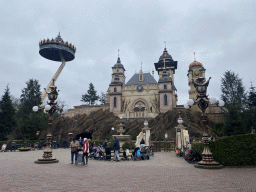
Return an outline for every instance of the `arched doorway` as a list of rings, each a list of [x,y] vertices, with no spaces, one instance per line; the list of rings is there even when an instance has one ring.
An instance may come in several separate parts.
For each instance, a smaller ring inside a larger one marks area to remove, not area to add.
[[[144,112],[146,108],[146,105],[144,101],[140,100],[136,102],[134,106],[134,112]]]
[[[90,139],[92,139],[92,132],[85,132],[78,134],[76,137],[76,139],[79,139],[80,137]]]

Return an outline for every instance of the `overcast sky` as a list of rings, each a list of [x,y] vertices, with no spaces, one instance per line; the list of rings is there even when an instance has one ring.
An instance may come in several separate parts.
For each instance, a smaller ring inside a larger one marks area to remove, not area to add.
[[[125,68],[126,83],[132,77],[135,72],[139,72],[141,60],[144,72],[152,71],[154,65],[159,59],[163,52],[166,40],[166,46],[169,53],[178,64],[174,79],[178,97],[178,104],[183,104],[187,101],[189,88],[187,77],[188,66],[194,59],[194,52],[196,52],[196,60],[202,63],[206,69],[206,78],[212,77],[208,90],[209,95],[218,99],[221,93],[220,86],[220,78],[226,70],[231,70],[240,75],[247,90],[251,81],[256,85],[255,70],[256,52],[256,33],[255,29],[256,13],[256,1],[252,0],[185,0],[173,1],[169,0],[155,1],[146,0],[102,1],[98,0],[88,1],[81,0],[63,1],[49,1],[19,0],[21,1],[2,0],[0,8],[0,34],[0,63],[0,96],[4,93],[7,84],[9,84],[11,95],[20,99],[21,90],[26,87],[26,82],[32,78],[38,80],[42,91],[46,87],[57,70],[61,63],[45,59],[39,55],[39,41],[46,38],[55,38],[60,33],[63,40],[73,43],[77,48],[74,61],[67,62],[56,83],[59,90],[59,99],[65,102],[69,108],[83,104],[80,100],[82,95],[86,93],[89,87],[89,83],[93,83],[98,94],[106,92],[111,80],[112,66],[116,63],[118,55],[118,48],[121,61]],[[158,82],[158,76],[155,71],[155,78]]]

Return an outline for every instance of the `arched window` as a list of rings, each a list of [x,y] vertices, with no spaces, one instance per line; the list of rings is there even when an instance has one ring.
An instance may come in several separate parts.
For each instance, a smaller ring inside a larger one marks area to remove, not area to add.
[[[164,85],[164,89],[167,89],[167,85]]]
[[[116,92],[116,88],[114,88],[114,92]]]
[[[167,105],[167,95],[164,95],[164,105]]]
[[[116,107],[116,97],[114,97],[114,107]]]

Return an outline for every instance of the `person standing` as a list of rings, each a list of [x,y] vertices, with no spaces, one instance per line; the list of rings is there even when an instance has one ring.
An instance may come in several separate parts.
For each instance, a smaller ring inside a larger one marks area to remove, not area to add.
[[[113,145],[114,149],[114,159],[113,160],[115,161],[117,157],[117,162],[121,161],[120,160],[119,155],[120,146],[119,141],[116,137],[114,137],[114,141]]]
[[[78,140],[80,145],[83,146],[83,142],[84,144],[82,137],[80,137],[79,140]]]
[[[107,139],[105,139],[105,143],[104,141],[102,148],[103,146],[104,150],[107,145]]]
[[[85,161],[84,157],[86,156],[86,166],[88,163],[88,159],[89,147],[89,143],[87,139],[88,138],[84,138],[84,142],[82,150],[83,152],[83,165],[85,165]]]
[[[75,156],[75,162],[77,165],[77,159],[78,149],[79,143],[74,137],[73,140],[70,144],[71,150],[71,164],[73,164],[74,154]]]
[[[65,138],[63,141],[63,145],[64,149],[67,148],[67,140]]]
[[[140,145],[143,144],[145,144],[144,138],[143,137],[140,143]]]

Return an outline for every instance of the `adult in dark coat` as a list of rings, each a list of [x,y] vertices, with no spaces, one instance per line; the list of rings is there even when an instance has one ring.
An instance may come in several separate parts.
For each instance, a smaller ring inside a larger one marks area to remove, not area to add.
[[[145,144],[144,138],[143,137],[140,143],[141,144]]]
[[[105,148],[107,145],[107,139],[105,139],[105,142],[104,142],[102,147]]]
[[[119,153],[120,147],[119,140],[115,137],[114,136],[114,141],[113,145],[114,151],[114,159],[113,160],[115,161],[117,157],[117,162],[121,161],[120,160]]]

